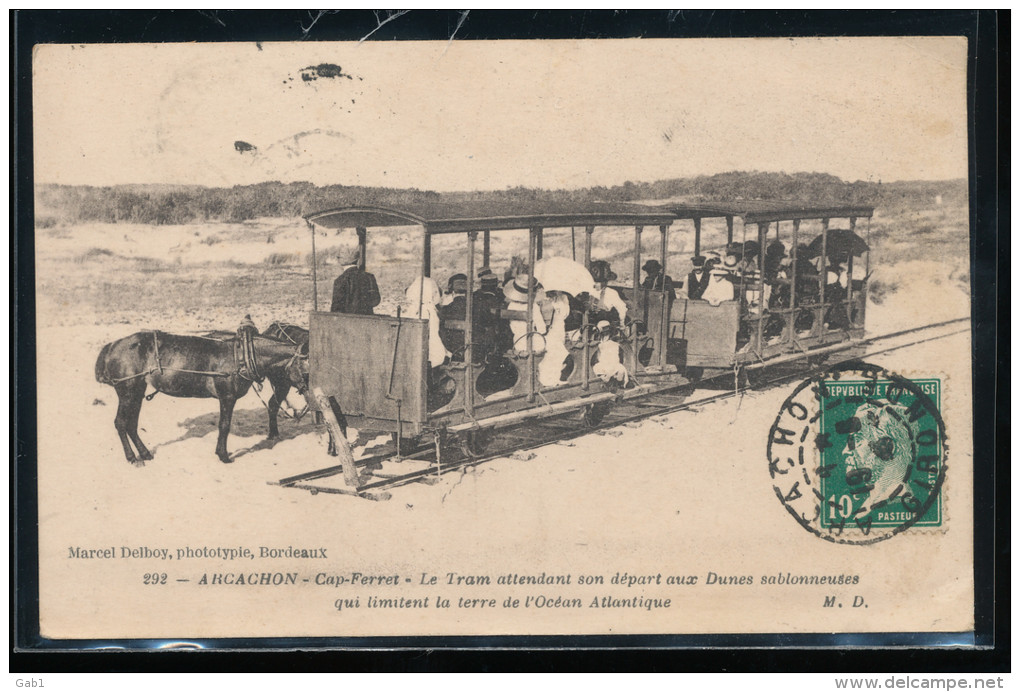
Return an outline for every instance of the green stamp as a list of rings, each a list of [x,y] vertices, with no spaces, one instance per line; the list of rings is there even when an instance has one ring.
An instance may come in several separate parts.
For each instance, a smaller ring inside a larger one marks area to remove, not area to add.
[[[824,382],[819,430],[832,444],[822,451],[822,465],[833,470],[820,476],[820,483],[825,509],[819,518],[824,529],[845,525],[848,520],[857,523],[869,522],[872,527],[894,527],[914,518],[918,508],[930,495],[935,500],[913,521],[914,526],[942,526],[941,493],[933,493],[941,471],[942,445],[936,422],[918,398],[923,393],[941,412],[941,382],[937,379],[913,379],[910,391],[889,380],[831,380]]]
[[[946,474],[946,434],[941,412],[943,384],[938,378],[907,379],[873,365],[855,362],[837,366],[800,384],[784,403],[769,433],[768,458],[774,492],[788,511],[806,530],[835,543],[867,544],[887,539],[911,527],[941,527],[944,520],[942,490]]]

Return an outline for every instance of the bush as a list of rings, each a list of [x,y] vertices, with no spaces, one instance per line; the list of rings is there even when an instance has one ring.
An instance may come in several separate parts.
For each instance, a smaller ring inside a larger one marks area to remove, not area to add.
[[[264,259],[264,263],[270,265],[277,266],[289,264],[296,262],[299,258],[298,254],[290,253],[284,253],[273,253]]]

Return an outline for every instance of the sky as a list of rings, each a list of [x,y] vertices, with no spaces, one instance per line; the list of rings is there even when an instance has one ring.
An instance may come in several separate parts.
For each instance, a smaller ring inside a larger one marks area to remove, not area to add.
[[[570,188],[713,174],[733,170],[826,172],[847,180],[932,180],[967,177],[966,39],[954,37],[549,41],[50,45],[36,47],[33,68],[35,175],[38,183],[86,184],[177,183],[227,186],[273,180],[447,190],[498,189],[516,186]]]

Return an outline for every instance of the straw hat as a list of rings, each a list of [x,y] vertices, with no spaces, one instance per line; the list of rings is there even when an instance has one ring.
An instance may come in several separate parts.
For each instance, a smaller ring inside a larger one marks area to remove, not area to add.
[[[503,287],[504,294],[508,301],[522,303],[527,302],[528,298],[529,275],[519,275],[512,280],[507,282]],[[538,282],[531,278],[531,285],[536,291],[539,286]]]

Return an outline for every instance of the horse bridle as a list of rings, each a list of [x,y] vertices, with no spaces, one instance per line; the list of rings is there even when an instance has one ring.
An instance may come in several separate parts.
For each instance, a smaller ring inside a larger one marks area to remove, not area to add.
[[[301,353],[302,345],[298,345],[293,354],[283,369],[288,373],[297,360],[300,359],[307,360],[310,356]],[[300,396],[304,396],[308,389],[308,387],[302,376],[300,384],[291,382]]]

